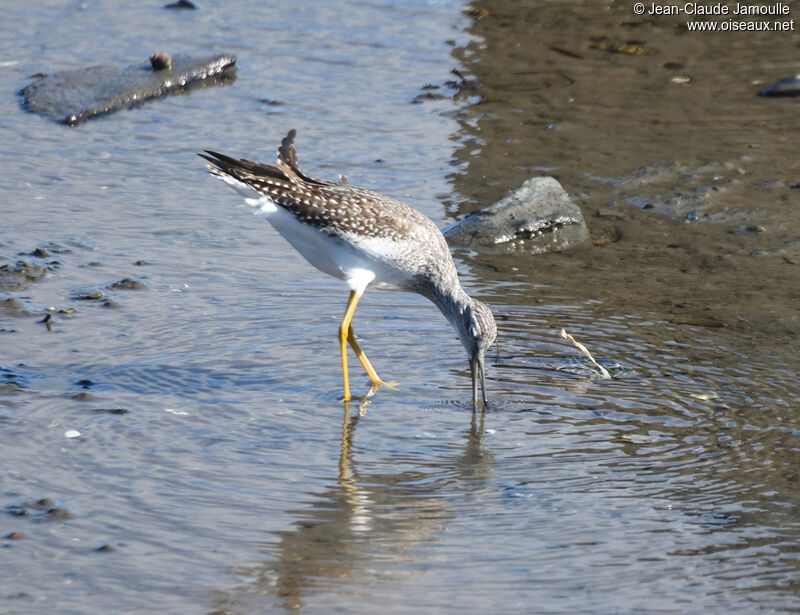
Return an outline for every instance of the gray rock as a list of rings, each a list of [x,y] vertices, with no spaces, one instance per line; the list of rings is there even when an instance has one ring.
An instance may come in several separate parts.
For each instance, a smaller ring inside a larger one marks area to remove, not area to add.
[[[536,177],[528,180],[520,187],[489,207],[469,215],[444,229],[443,233],[450,244],[454,246],[492,248],[506,252],[523,252],[533,254],[566,250],[589,239],[589,233],[579,207],[574,204],[558,182],[551,177]]]
[[[40,77],[19,92],[24,98],[24,107],[32,112],[43,114],[58,121],[74,125],[92,117],[131,107],[151,99],[163,96],[177,90],[185,90],[198,85],[212,85],[231,82],[235,79],[235,56],[228,54],[199,57],[179,55],[170,56],[162,53],[154,55],[150,63],[121,68],[105,65],[58,72]]]

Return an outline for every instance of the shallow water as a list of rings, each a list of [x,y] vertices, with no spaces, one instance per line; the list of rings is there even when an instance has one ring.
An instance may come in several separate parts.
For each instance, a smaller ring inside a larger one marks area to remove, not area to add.
[[[401,385],[343,407],[335,331],[347,297],[342,284],[313,270],[225,187],[206,174],[195,153],[205,148],[268,161],[286,130],[297,127],[299,161],[313,175],[330,178],[345,172],[353,184],[379,189],[416,206],[439,223],[485,188],[458,155],[481,122],[469,95],[411,103],[425,84],[444,84],[462,51],[482,43],[459,2],[264,5],[256,2],[181,12],[139,5],[56,3],[34,10],[10,7],[1,29],[0,89],[10,94],[28,83],[28,75],[104,62],[128,65],[158,50],[189,53],[232,52],[239,56],[236,82],[165,99],[70,128],[22,111],[11,94],[1,100],[0,265],[22,258],[50,267],[43,279],[0,293],[20,300],[28,314],[0,311],[0,471],[2,562],[0,613],[271,612],[473,612],[579,613],[792,612],[800,610],[797,367],[791,332],[694,327],[669,323],[657,302],[645,302],[601,254],[590,269],[585,252],[526,260],[459,252],[456,258],[466,287],[495,308],[502,346],[489,362],[490,409],[472,412],[467,364],[453,332],[433,306],[420,297],[371,291],[360,304],[354,325],[380,375]],[[603,381],[558,333],[563,326],[588,346],[615,378]],[[507,173],[487,146],[474,159]],[[580,160],[590,176],[612,176],[615,170]],[[112,287],[126,277],[144,283],[138,290]],[[353,389],[364,390],[367,378],[353,366]],[[113,304],[77,298],[98,291]],[[22,256],[42,245],[50,256]],[[649,277],[667,275],[650,262]],[[54,307],[49,329],[39,321]]]

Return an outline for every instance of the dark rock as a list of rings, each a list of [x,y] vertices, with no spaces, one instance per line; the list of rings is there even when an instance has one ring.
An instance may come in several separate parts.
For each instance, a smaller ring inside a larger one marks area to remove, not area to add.
[[[534,254],[565,250],[589,239],[589,233],[579,207],[575,205],[557,181],[550,177],[538,177],[527,180],[522,186],[491,206],[470,215],[442,230],[448,242],[455,246],[493,248],[504,251],[523,252]]]
[[[417,95],[411,102],[413,104],[419,104],[425,101],[432,100],[441,100],[446,98],[445,96],[440,94],[428,91],[426,91]]]
[[[149,63],[145,65],[133,65],[126,68],[104,65],[59,72],[40,77],[21,91],[25,108],[32,112],[43,114],[58,121],[73,125],[96,116],[131,107],[178,90],[186,90],[199,85],[207,86],[230,82],[235,78],[235,56],[228,54],[200,57],[173,55],[169,66],[164,64],[162,56],[170,57],[166,54],[156,54],[162,59],[157,61],[158,69]]]
[[[162,52],[150,56],[150,60],[151,66],[154,71],[168,70],[172,69],[172,58],[168,53]]]
[[[6,539],[15,540],[20,539],[24,537],[24,533],[17,531],[13,531],[4,536]]]
[[[56,242],[51,241],[47,242],[38,248],[47,252],[51,254],[59,254],[70,253],[73,251],[68,247]]]
[[[76,300],[90,301],[94,301],[98,300],[103,299],[104,296],[101,290],[92,290],[90,291],[80,292],[71,297]]]
[[[145,288],[147,286],[143,282],[130,278],[124,278],[108,285],[106,288],[110,289],[119,290],[133,290]]]
[[[783,97],[796,96],[800,95],[800,75],[797,75],[785,78],[765,88],[759,92],[759,96],[770,97]]]
[[[12,287],[20,289],[26,286],[28,282],[39,280],[46,272],[46,268],[40,265],[19,259],[14,265],[8,264],[0,265],[0,287]]]
[[[197,7],[194,3],[189,0],[178,0],[175,2],[171,3],[164,6],[164,8],[169,9],[197,9]]]
[[[6,511],[13,516],[24,517],[30,517],[36,520],[64,520],[73,518],[72,513],[65,507],[57,505],[52,499],[46,497],[36,500],[27,500],[17,504],[13,504],[6,507]]]

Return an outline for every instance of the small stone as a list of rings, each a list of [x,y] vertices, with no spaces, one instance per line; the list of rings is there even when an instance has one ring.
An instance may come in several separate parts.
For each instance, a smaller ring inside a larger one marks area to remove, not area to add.
[[[83,434],[77,430],[67,430],[64,435],[67,438],[76,438],[81,436]]]
[[[7,313],[8,315],[19,316],[29,316],[33,314],[25,307],[23,302],[14,297],[8,297],[7,299],[0,301],[0,311]]]
[[[72,513],[66,508],[57,506],[47,510],[47,518],[51,520],[63,520],[72,519],[73,517]]]
[[[146,286],[143,282],[127,277],[120,280],[114,282],[108,285],[107,288],[117,290],[135,290],[145,288]]]
[[[15,540],[16,540],[20,539],[24,537],[24,533],[17,531],[12,531],[5,536],[6,539]]]
[[[22,279],[31,281],[35,281],[42,277],[46,272],[46,268],[40,265],[26,261],[20,260],[13,266],[6,264],[0,266],[0,274],[10,274]]]
[[[166,52],[162,52],[151,55],[149,59],[152,67],[154,71],[169,70],[172,68],[172,59],[170,55]]]
[[[612,243],[612,240],[608,238],[599,238],[593,240],[593,245],[600,247],[608,245]]]
[[[124,408],[99,408],[95,410],[98,413],[104,413],[109,414],[120,415],[124,414],[128,412],[128,410]]]

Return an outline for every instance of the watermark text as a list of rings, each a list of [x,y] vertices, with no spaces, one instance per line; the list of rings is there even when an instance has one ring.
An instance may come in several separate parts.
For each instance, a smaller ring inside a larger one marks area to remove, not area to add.
[[[633,10],[636,15],[647,15],[651,16],[672,15],[691,17],[721,17],[726,18],[717,20],[686,21],[688,31],[795,31],[795,22],[793,18],[789,18],[791,10],[789,5],[781,2],[752,4],[741,2],[732,5],[728,3],[670,2],[660,3],[652,2],[638,2],[633,5]]]

